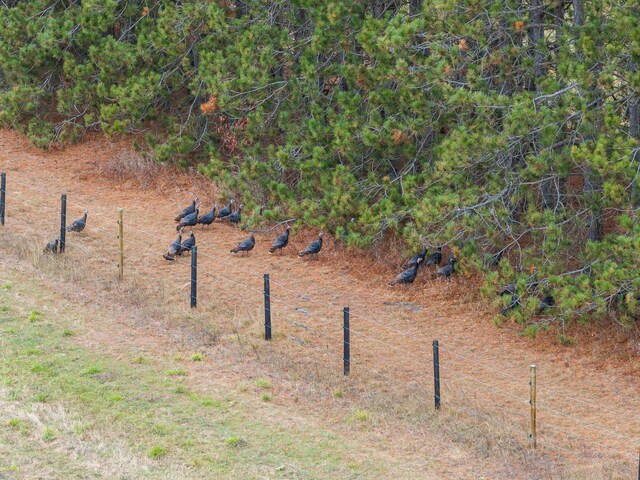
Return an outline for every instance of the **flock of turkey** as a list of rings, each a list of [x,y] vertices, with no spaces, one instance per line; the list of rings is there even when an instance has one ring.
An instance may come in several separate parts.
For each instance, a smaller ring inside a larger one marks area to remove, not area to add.
[[[75,232],[82,232],[86,227],[89,210],[85,210],[84,215],[80,218],[74,221],[69,225],[68,224],[65,228],[66,231]],[[44,250],[45,253],[54,254],[59,253],[60,243],[60,237],[56,237],[53,241],[48,242]]]
[[[237,210],[233,210],[234,201],[232,198],[227,205],[219,209],[217,202],[206,214],[199,216],[199,208],[198,197],[195,197],[192,203],[183,209],[181,213],[175,218],[178,236],[163,256],[167,261],[175,261],[176,257],[190,252],[196,243],[193,228],[197,225],[209,226],[217,219],[221,221],[228,221],[234,224],[240,223],[243,206],[241,203]],[[426,248],[409,259],[405,264],[406,269],[399,273],[396,278],[389,282],[390,287],[397,284],[409,284],[414,282],[421,266],[439,266],[442,261],[442,247],[438,247],[436,251],[427,257],[428,252]],[[281,252],[289,243],[291,227],[287,225],[284,232],[278,236],[269,249],[269,253]],[[256,246],[256,239],[252,231],[249,236],[229,251],[235,254],[250,252]],[[310,255],[318,255],[323,247],[323,233],[320,233],[317,239],[309,244],[306,248],[298,253],[299,257]],[[455,273],[455,267],[456,259],[450,254],[449,263],[437,269],[431,276],[448,278]],[[191,227],[190,236],[183,241],[183,232],[186,227]]]
[[[222,222],[227,221],[233,224],[238,224],[241,220],[243,205],[239,205],[238,209],[234,211],[233,206],[235,202],[232,198],[227,205],[221,208],[216,202],[209,212],[199,217],[199,208],[198,197],[195,197],[192,203],[186,207],[182,211],[175,219],[178,236],[163,256],[167,261],[175,261],[175,257],[191,251],[195,244],[195,236],[192,229],[197,225],[209,226],[217,219]],[[238,245],[229,251],[234,254],[250,252],[255,246],[256,240],[252,231],[249,237],[237,244]],[[283,249],[288,245],[291,227],[287,226],[284,231],[273,243],[269,250],[270,254]],[[317,240],[308,245],[308,247],[299,253],[300,258],[309,255],[317,255],[321,251],[323,243],[323,234],[320,233]],[[190,235],[183,243],[182,239],[183,232],[186,227],[191,227]],[[260,207],[262,212],[265,207]]]
[[[232,209],[235,202],[232,198],[227,205],[221,208],[215,202],[211,210],[199,217],[199,205],[197,195],[191,204],[185,208],[175,219],[178,236],[163,256],[167,261],[172,261],[186,253],[190,253],[197,243],[192,229],[197,225],[209,226],[216,220],[240,224],[243,207],[241,203],[236,210]],[[417,277],[420,267],[426,268],[431,266],[438,267],[442,261],[442,246],[428,256],[428,251],[426,247],[412,257],[403,265],[405,269],[389,282],[390,286],[413,283]],[[511,299],[509,303],[500,313],[504,314],[520,306],[521,301],[514,285],[507,285],[497,292],[499,296],[510,295]],[[441,277],[449,279],[455,272],[456,258],[450,253],[448,263],[438,268],[431,274],[432,278]],[[269,250],[271,254],[282,250],[288,246],[290,237],[291,227],[287,225],[283,233],[276,238]],[[323,233],[319,233],[317,240],[312,242],[298,254],[299,258],[309,255],[317,256],[323,248]],[[229,251],[234,254],[250,252],[256,246],[256,240],[252,231],[249,236]],[[83,216],[66,226],[66,230],[72,232],[82,232],[86,227],[89,210],[86,210]],[[540,314],[544,310],[554,306],[555,300],[552,295],[546,295],[539,303],[536,313]],[[57,237],[46,245],[44,252],[51,254],[59,253],[61,238]],[[185,227],[190,227],[190,236],[183,241],[183,232]],[[264,211],[265,206],[261,206],[260,213]]]

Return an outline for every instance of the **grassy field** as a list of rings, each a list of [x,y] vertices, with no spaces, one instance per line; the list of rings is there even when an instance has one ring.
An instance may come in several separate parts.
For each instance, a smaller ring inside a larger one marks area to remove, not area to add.
[[[298,427],[278,417],[277,409],[269,404],[271,385],[268,379],[258,379],[241,390],[222,388],[212,396],[191,392],[185,381],[186,371],[182,364],[201,361],[199,354],[186,358],[150,358],[132,353],[119,358],[79,344],[78,339],[87,325],[84,318],[63,318],[47,313],[34,298],[51,293],[39,291],[37,284],[17,286],[3,273],[0,309],[0,478],[305,478],[373,478],[388,468],[388,461],[353,450],[343,438],[305,423]]]

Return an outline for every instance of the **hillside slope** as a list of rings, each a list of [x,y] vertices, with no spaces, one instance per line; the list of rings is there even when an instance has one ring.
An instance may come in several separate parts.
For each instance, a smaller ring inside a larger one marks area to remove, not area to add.
[[[199,308],[195,313],[188,308],[189,259],[169,264],[160,257],[175,236],[173,217],[195,192],[207,205],[218,197],[215,188],[199,177],[129,161],[131,153],[99,137],[64,151],[43,152],[30,147],[26,140],[7,130],[0,132],[0,170],[8,172],[7,226],[0,230],[3,267],[25,272],[37,283],[56,290],[75,308],[95,309],[107,320],[86,340],[92,348],[114,349],[114,355],[141,341],[158,356],[167,355],[167,344],[177,349],[202,349],[208,361],[188,369],[188,385],[208,391],[211,379],[221,376],[240,383],[258,377],[269,378],[274,390],[272,401],[282,416],[293,414],[315,419],[334,431],[346,430],[363,446],[387,453],[405,464],[406,472],[390,470],[364,478],[416,478],[414,472],[448,478],[501,478],[623,478],[634,469],[639,427],[637,411],[640,407],[637,345],[616,344],[616,338],[593,341],[577,332],[578,346],[563,348],[543,334],[536,340],[514,336],[510,329],[498,329],[491,323],[491,312],[479,302],[463,276],[450,283],[430,280],[423,274],[411,287],[391,289],[385,283],[393,276],[389,266],[348,251],[330,241],[318,260],[303,261],[294,254],[314,236],[313,231],[296,235],[284,256],[270,256],[266,250],[276,232],[258,233],[256,250],[244,258],[231,255],[228,250],[247,234],[229,225],[214,224],[210,230],[196,229],[199,251]],[[74,218],[89,208],[89,225],[83,235],[69,235],[67,252],[62,260],[41,257],[42,246],[57,234],[59,194],[69,194],[68,216]],[[538,364],[539,431],[537,456],[528,453],[528,371],[531,363]],[[431,340],[440,340],[443,383],[443,412],[432,412]],[[275,341],[262,342],[262,273],[271,274]],[[341,377],[342,306],[352,308],[352,375],[348,380]],[[117,283],[116,207],[125,208],[126,279]]]

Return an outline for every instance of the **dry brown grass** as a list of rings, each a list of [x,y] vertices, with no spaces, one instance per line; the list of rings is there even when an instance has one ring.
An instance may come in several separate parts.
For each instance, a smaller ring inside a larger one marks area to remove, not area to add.
[[[149,158],[144,157],[136,151],[129,149],[117,149],[107,162],[101,164],[100,175],[118,182],[122,182],[126,180],[136,182],[144,189],[149,189],[157,185],[157,179],[164,175],[170,174],[170,169]]]

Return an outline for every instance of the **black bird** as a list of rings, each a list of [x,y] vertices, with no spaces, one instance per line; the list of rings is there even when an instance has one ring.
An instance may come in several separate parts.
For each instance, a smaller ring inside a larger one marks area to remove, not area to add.
[[[350,233],[349,226],[355,222],[355,218],[351,218],[349,223],[342,231],[340,236],[340,240],[344,243],[347,239]]]
[[[167,253],[163,254],[163,258],[169,261],[175,261],[175,255],[179,255],[182,238],[181,232],[176,239],[169,247]]]
[[[555,298],[551,295],[546,295],[540,302],[536,310],[536,314],[540,315],[539,314],[546,309],[550,307],[553,307],[555,303]]]
[[[182,218],[176,227],[176,230],[179,231],[183,228],[187,226],[191,227],[196,225],[197,223],[199,211],[197,207],[196,207],[195,211],[192,213]]]
[[[419,253],[412,256],[404,265],[405,266],[409,267],[413,266],[417,263],[419,258],[422,262],[424,262],[427,252],[427,248],[423,247],[422,251]]]
[[[191,230],[191,234],[190,237],[185,240],[180,246],[179,250],[178,255],[182,255],[185,252],[191,252],[192,248],[195,246],[196,242],[195,236]]]
[[[276,250],[280,250],[285,248],[288,244],[289,240],[289,236],[291,228],[290,226],[287,226],[284,233],[277,238],[274,242],[272,247],[269,250],[270,253],[274,253]]]
[[[209,212],[199,217],[196,223],[198,224],[202,224],[204,226],[211,225],[214,221],[216,217],[216,215],[217,203],[216,203]]]
[[[238,209],[238,210],[232,213],[225,217],[224,218],[224,219],[228,219],[231,223],[238,224],[241,220],[241,216],[242,210],[244,206],[245,205],[241,204]]]
[[[255,244],[255,240],[254,235],[255,234],[251,233],[249,238],[246,239],[241,242],[234,248],[229,251],[232,253],[244,252],[248,252],[250,251],[254,248]]]
[[[497,266],[502,258],[502,257],[504,253],[504,250],[505,249],[501,250],[495,254],[489,254],[485,257],[485,261],[487,266]]]
[[[45,253],[55,254],[58,253],[59,238],[57,237],[52,241],[48,242],[44,250],[44,254]]]
[[[263,215],[267,207],[265,204],[262,204],[259,210],[259,215]]]
[[[408,284],[413,283],[417,275],[418,269],[420,265],[423,261],[422,258],[418,258],[415,264],[402,272],[393,280],[389,282],[390,287],[399,283],[402,284]]]
[[[437,272],[431,276],[436,277],[443,276],[441,277],[449,278],[455,271],[455,263],[458,261],[451,254],[450,256],[448,264],[438,269]]]
[[[509,284],[503,285],[502,287],[497,293],[498,296],[501,296],[509,294],[514,295],[516,294],[516,285],[515,283],[511,283]]]
[[[66,227],[66,230],[73,232],[80,232],[84,230],[86,226],[88,211],[89,210],[86,210],[82,218],[79,219],[75,221],[70,225]]]
[[[178,222],[185,217],[195,212],[198,199],[197,195],[193,200],[192,204],[182,210],[182,211],[175,219],[176,222]]]
[[[442,246],[439,246],[436,252],[432,253],[427,259],[425,263],[425,266],[438,265],[441,263],[442,259]]]
[[[218,211],[217,218],[223,218],[229,216],[232,212],[232,206],[234,202],[234,199],[231,199],[229,203],[226,207],[224,207]]]
[[[511,299],[509,305],[508,305],[502,309],[500,313],[503,315],[507,312],[520,306],[520,298],[516,293],[512,293],[511,295]]]
[[[306,255],[317,255],[321,251],[323,243],[323,233],[320,233],[317,240],[308,245],[306,249],[299,253],[299,257],[303,257]]]

